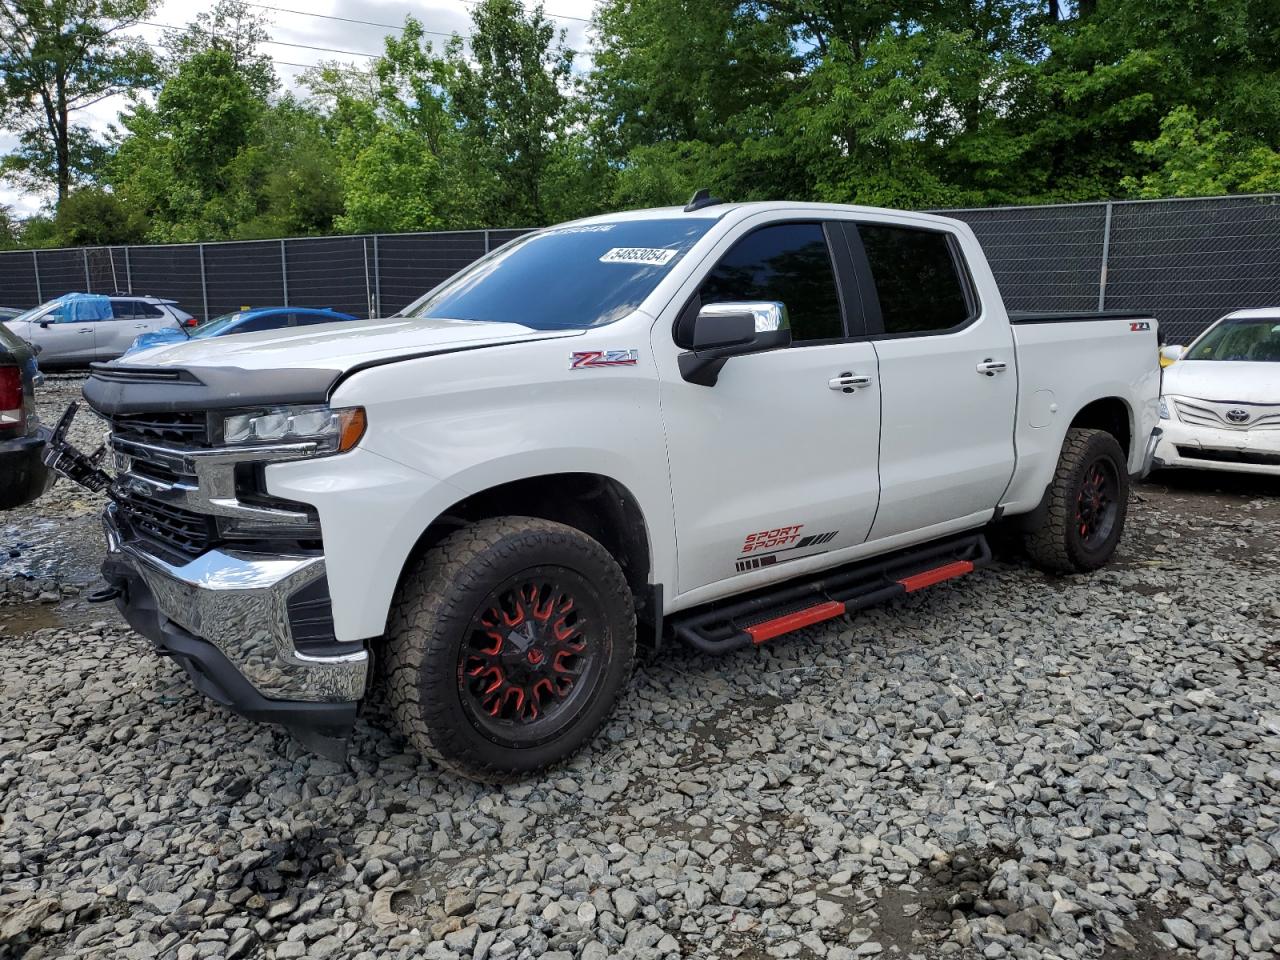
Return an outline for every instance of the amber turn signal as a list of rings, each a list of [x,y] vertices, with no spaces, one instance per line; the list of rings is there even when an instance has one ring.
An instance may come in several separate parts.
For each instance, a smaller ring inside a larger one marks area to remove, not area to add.
[[[366,414],[362,407],[353,407],[335,411],[339,419],[339,442],[337,452],[346,452],[355,447],[362,438],[367,428]]]

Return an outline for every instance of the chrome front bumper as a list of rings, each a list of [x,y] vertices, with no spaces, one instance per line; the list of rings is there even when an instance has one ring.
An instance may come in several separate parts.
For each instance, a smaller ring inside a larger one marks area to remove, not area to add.
[[[159,633],[167,621],[194,637],[211,644],[261,697],[271,700],[319,703],[355,702],[365,695],[370,656],[366,650],[325,657],[301,654],[294,646],[287,605],[290,595],[326,575],[322,556],[285,556],[215,548],[178,567],[131,543],[122,530],[113,504],[103,514],[109,564],[123,564],[141,579],[155,604]]]

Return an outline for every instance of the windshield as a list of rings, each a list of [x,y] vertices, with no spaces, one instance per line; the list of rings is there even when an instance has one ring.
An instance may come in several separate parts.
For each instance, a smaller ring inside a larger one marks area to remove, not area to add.
[[[240,312],[232,312],[218,317],[199,327],[195,332],[190,335],[192,339],[211,337],[217,336],[240,321],[244,314]]]
[[[412,317],[516,323],[538,330],[576,329],[614,322],[636,309],[686,251],[709,229],[714,220],[688,219],[625,221],[554,228],[518,239],[475,264],[401,314]]]
[[[64,302],[64,298],[60,297],[24,311],[6,322],[19,322],[34,321],[45,312],[52,309]]]
[[[1226,320],[1217,325],[1192,345],[1184,360],[1207,360],[1269,362],[1280,362],[1280,317]]]

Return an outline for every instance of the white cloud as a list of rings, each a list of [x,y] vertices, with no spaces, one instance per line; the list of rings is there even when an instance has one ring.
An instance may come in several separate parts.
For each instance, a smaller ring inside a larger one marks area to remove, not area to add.
[[[426,29],[444,34],[469,32],[471,4],[461,0],[264,0],[254,10],[270,18],[269,32],[278,43],[264,45],[263,51],[277,61],[275,68],[283,87],[291,90],[305,67],[324,60],[366,64],[370,58],[313,50],[305,47],[322,47],[377,55],[382,52],[384,36],[394,31],[383,25],[401,25],[407,13],[417,17]],[[567,15],[553,20],[566,31],[567,44],[578,53],[577,69],[589,66],[587,25],[596,0],[545,0],[546,13]],[[151,22],[182,26],[213,6],[214,0],[164,0]],[[52,200],[51,194],[30,194],[0,183],[0,203],[11,207],[18,217],[32,216]],[[124,97],[113,97],[72,116],[75,120],[103,133],[127,103]],[[165,32],[159,27],[141,26],[131,32],[149,42],[158,43]],[[0,130],[0,154],[12,150],[18,141],[11,131]],[[431,40],[446,43],[447,36],[431,35]]]

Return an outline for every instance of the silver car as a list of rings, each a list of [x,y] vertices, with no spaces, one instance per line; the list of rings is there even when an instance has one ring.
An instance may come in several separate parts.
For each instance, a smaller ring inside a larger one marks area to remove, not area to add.
[[[41,348],[40,363],[43,367],[80,365],[117,358],[126,352],[137,336],[152,331],[168,328],[194,326],[194,317],[176,306],[176,302],[150,296],[67,294],[25,312],[4,322],[8,329],[25,340]]]

